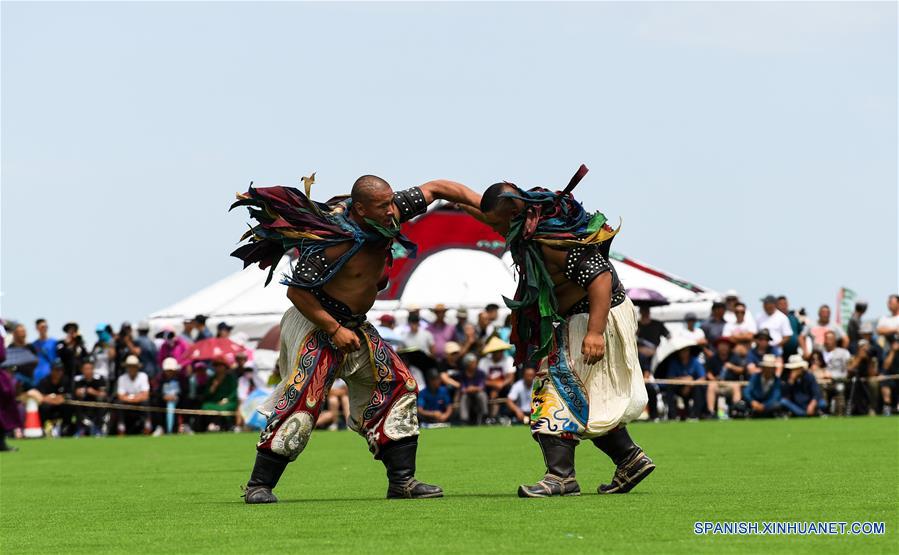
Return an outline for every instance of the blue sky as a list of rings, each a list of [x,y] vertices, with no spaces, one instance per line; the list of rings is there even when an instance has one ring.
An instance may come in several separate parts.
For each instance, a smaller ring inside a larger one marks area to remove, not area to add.
[[[480,190],[500,179],[560,189],[582,161],[592,170],[576,191],[587,207],[625,221],[615,249],[718,290],[735,288],[758,310],[758,298],[768,292],[789,294],[796,306],[833,302],[839,286],[850,286],[872,302],[872,316],[882,314],[887,294],[897,291],[897,16],[895,3],[370,4],[126,3],[2,3],[2,265],[0,273],[2,316],[31,322],[37,316],[49,317],[54,334],[69,319],[90,327],[101,321],[137,320],[240,268],[228,254],[245,227],[245,212],[226,213],[232,197],[252,180],[258,185],[297,184],[300,176],[317,170],[316,196],[321,199],[346,191],[357,175],[375,172],[400,189],[434,178],[452,178]]]

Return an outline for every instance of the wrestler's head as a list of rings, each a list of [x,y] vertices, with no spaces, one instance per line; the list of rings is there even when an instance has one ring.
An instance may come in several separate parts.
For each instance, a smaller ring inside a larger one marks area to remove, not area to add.
[[[393,200],[394,194],[389,184],[381,178],[371,175],[364,175],[356,180],[351,190],[352,208],[352,214],[360,223],[368,219],[386,228],[392,227],[396,218],[396,210]]]
[[[507,236],[512,220],[524,210],[524,202],[518,199],[509,198],[503,193],[515,193],[519,191],[517,186],[508,182],[502,182],[491,185],[484,193],[481,198],[480,209],[485,218],[485,222],[502,235]]]

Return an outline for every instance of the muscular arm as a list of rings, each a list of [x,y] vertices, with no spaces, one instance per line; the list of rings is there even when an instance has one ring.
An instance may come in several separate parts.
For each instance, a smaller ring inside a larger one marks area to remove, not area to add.
[[[427,182],[420,186],[422,192],[428,205],[438,199],[445,200],[459,204],[477,208],[480,204],[481,196],[461,183],[441,179]]]
[[[611,303],[611,292],[612,278],[611,273],[606,272],[599,276],[590,283],[588,290],[590,309],[588,325],[588,334],[597,333],[601,335],[605,332],[609,312]]]
[[[319,328],[324,330],[331,336],[339,329],[340,325],[322,306],[315,296],[307,290],[296,287],[288,287],[287,297],[297,309],[304,316]]]

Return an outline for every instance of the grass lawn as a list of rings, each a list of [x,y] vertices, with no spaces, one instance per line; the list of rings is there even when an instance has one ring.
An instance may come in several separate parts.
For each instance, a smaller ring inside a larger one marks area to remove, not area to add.
[[[658,465],[657,471],[629,495],[597,496],[594,488],[613,474],[611,462],[588,441],[577,448],[578,479],[584,494],[577,498],[517,499],[516,486],[539,479],[543,470],[539,449],[524,427],[424,430],[419,451],[419,478],[445,487],[444,500],[385,501],[386,481],[382,465],[371,460],[363,440],[351,432],[315,432],[306,452],[289,467],[276,491],[282,503],[266,506],[246,506],[238,488],[247,479],[254,456],[255,434],[216,434],[189,436],[14,441],[20,452],[0,454],[0,551],[6,553],[147,552],[193,553],[198,552],[356,552],[519,552],[524,553],[615,552],[619,553],[724,552],[899,552],[899,418],[872,418],[632,424],[631,433]],[[695,521],[884,521],[885,536],[695,536],[692,529]]]

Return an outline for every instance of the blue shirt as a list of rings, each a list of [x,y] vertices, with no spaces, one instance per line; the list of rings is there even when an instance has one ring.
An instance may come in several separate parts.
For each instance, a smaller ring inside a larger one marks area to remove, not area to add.
[[[778,406],[781,399],[781,379],[775,376],[766,384],[761,373],[756,373],[751,376],[749,382],[744,391],[744,396],[747,402],[756,401],[761,403],[765,406],[765,410],[772,410]]]
[[[691,377],[695,379],[701,379],[705,377],[705,371],[702,365],[696,356],[691,358],[685,367],[678,358],[673,358],[669,363],[667,378],[671,379],[685,377]]]
[[[45,340],[36,339],[32,344],[35,350],[39,360],[38,364],[35,369],[33,375],[33,379],[35,383],[39,383],[42,379],[50,374],[51,368],[53,363],[56,359],[56,350],[57,340],[53,338],[48,338]]]
[[[429,387],[420,391],[418,395],[418,404],[419,408],[429,411],[436,411],[443,412],[451,403],[450,396],[446,387],[442,385],[432,391]]]

